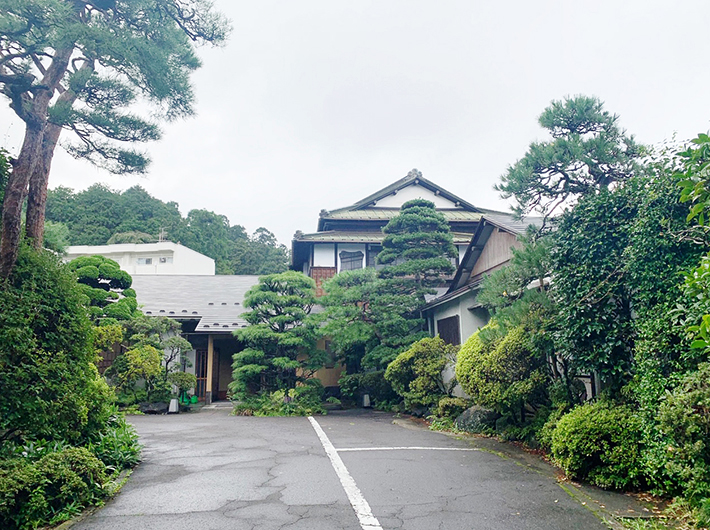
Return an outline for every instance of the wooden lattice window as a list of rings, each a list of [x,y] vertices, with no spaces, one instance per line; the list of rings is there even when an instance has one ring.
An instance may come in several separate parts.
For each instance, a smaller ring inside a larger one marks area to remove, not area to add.
[[[360,251],[353,252],[344,251],[340,252],[341,271],[363,269],[363,263],[364,253]]]

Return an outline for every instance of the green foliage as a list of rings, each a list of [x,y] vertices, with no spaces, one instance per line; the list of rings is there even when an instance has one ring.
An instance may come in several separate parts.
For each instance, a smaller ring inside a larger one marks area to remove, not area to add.
[[[455,419],[472,405],[471,401],[458,397],[445,396],[439,399],[436,411],[436,417],[443,418]]]
[[[679,154],[683,161],[684,168],[675,174],[679,179],[678,183],[681,189],[680,202],[689,202],[691,207],[687,217],[688,222],[695,221],[702,226],[706,226],[708,218],[707,212],[710,207],[710,175],[708,171],[710,164],[710,137],[706,134],[699,134],[697,138],[691,140],[692,145]]]
[[[666,395],[660,407],[659,415],[661,432],[666,436],[669,443],[666,449],[666,469],[683,496],[696,506],[704,499],[710,498],[710,363],[701,363],[697,370],[686,375],[675,389]]]
[[[55,525],[75,515],[83,508],[100,502],[106,495],[103,485],[107,480],[104,464],[86,448],[67,448],[56,452],[51,452],[33,463],[26,459],[13,459],[0,463],[0,525],[8,530],[36,528],[41,525]]]
[[[228,32],[227,24],[211,8],[211,4],[199,0],[133,3],[122,0],[111,2],[76,3],[51,0],[28,0],[21,2],[3,0],[0,4],[0,33],[5,36],[0,43],[0,51],[3,56],[11,54],[3,66],[7,73],[2,80],[2,91],[11,101],[11,107],[28,126],[38,121],[76,132],[76,143],[66,143],[65,147],[74,157],[85,159],[114,173],[143,172],[148,162],[144,153],[125,147],[126,143],[151,141],[160,138],[160,131],[155,124],[130,111],[137,108],[138,99],[152,108],[152,116],[168,120],[191,115],[194,98],[188,76],[200,65],[194,50],[195,43],[221,43]],[[51,96],[62,94],[49,106],[30,97],[44,83]],[[54,70],[57,79],[51,83],[44,74]],[[61,90],[59,80],[67,90]]]
[[[177,387],[180,393],[186,392],[196,387],[197,380],[195,375],[190,373],[184,372],[173,372],[168,375],[168,381]]]
[[[324,390],[319,380],[313,379],[308,379],[303,384],[299,385],[290,393],[285,390],[278,390],[249,396],[235,404],[233,414],[247,416],[309,416],[315,414],[326,414],[323,405],[323,398]]]
[[[630,187],[621,187],[613,191],[603,189],[597,194],[585,197],[571,210],[562,215],[555,235],[553,289],[559,311],[556,341],[559,351],[576,363],[583,371],[599,373],[603,381],[616,390],[630,378],[634,333],[631,308],[633,287],[626,279],[623,255],[629,244],[629,231],[637,214],[638,203]]]
[[[36,251],[22,246],[15,269],[7,282],[0,286],[0,386],[3,398],[0,402],[0,430],[5,437],[16,436],[29,440],[41,438],[74,442],[85,440],[104,426],[110,414],[111,393],[95,367],[96,354],[92,342],[93,334],[80,291],[72,274],[48,251]]]
[[[604,401],[598,401],[579,406],[558,420],[551,437],[551,452],[555,462],[563,468],[567,474],[574,478],[583,479],[604,488],[624,489],[644,486],[643,468],[641,457],[642,450],[641,439],[642,424],[639,418],[629,407]]]
[[[69,270],[74,271],[81,290],[87,298],[86,304],[90,306],[91,315],[96,319],[107,318],[122,321],[130,320],[136,312],[137,302],[134,296],[121,296],[125,290],[129,289],[132,283],[132,277],[120,268],[117,262],[102,256],[97,255],[93,256],[82,256],[74,259],[67,266]]]
[[[378,289],[377,273],[373,267],[350,271],[343,271],[323,284],[324,296],[319,299],[319,303],[323,306],[324,310],[320,317],[324,323],[321,329],[323,335],[331,338],[331,347],[345,366],[348,374],[356,373],[361,369],[364,356],[378,344],[377,332],[371,302],[376,296]]]
[[[404,398],[405,406],[410,410],[419,407],[431,407],[437,405],[441,398],[450,394],[451,388],[444,382],[442,373],[448,363],[453,361],[457,351],[457,347],[446,343],[439,337],[423,339],[415,343],[406,351],[398,355],[396,359],[390,363],[385,372],[385,379],[390,383],[397,394]]]
[[[235,336],[246,346],[244,350],[233,355],[233,380],[229,389],[236,395],[278,390],[288,391],[295,388],[296,384],[314,373],[324,362],[324,352],[316,351],[316,322],[308,318],[315,301],[315,281],[299,272],[289,271],[283,273],[264,276],[247,293],[243,304],[251,310],[242,315],[252,326],[235,332]]]
[[[476,404],[493,408],[502,414],[509,415],[513,421],[524,421],[524,411],[526,406],[535,408],[548,402],[546,390],[547,377],[545,371],[545,358],[533,349],[528,332],[522,327],[514,328],[503,337],[494,335],[493,341],[485,341],[482,335],[486,329],[495,331],[496,324],[492,323],[472,335],[461,348],[458,354],[456,366],[456,377],[463,390],[470,395]]]
[[[4,198],[4,193],[5,187],[8,181],[9,175],[11,170],[11,166],[9,154],[4,148],[0,148],[0,203],[1,205]]]
[[[552,140],[532,143],[524,157],[508,168],[496,188],[504,198],[514,197],[517,203],[514,209],[521,217],[531,212],[538,212],[546,217],[552,214],[559,206],[577,198],[595,193],[608,188],[610,184],[628,179],[637,168],[636,160],[640,154],[640,147],[617,125],[618,117],[604,110],[603,104],[599,99],[580,95],[553,102],[544,110],[539,119],[539,124],[550,133]]]
[[[46,220],[44,230],[44,236],[43,247],[59,254],[64,254],[68,245],[69,247],[69,229],[65,224]]]
[[[143,244],[156,242],[157,238],[147,233],[135,230],[125,232],[118,232],[113,234],[106,242],[107,245],[118,244]]]
[[[377,257],[378,263],[385,265],[374,279],[369,271],[347,274],[341,279],[333,279],[326,288],[333,292],[326,299],[326,318],[332,321],[328,328],[335,331],[336,351],[348,360],[351,371],[359,366],[369,369],[383,369],[410,345],[429,335],[424,330],[420,310],[425,303],[425,295],[434,293],[434,287],[443,285],[446,276],[455,270],[450,260],[456,253],[448,223],[431,202],[418,199],[404,203],[399,213],[383,229],[385,235],[382,252]]]
[[[108,467],[114,470],[130,469],[136,466],[141,460],[141,446],[138,442],[138,436],[134,428],[126,422],[125,417],[121,415],[113,415],[108,423],[106,429],[98,433],[86,447]]]
[[[390,408],[390,406],[401,401],[401,399],[384,376],[386,370],[377,370],[341,376],[339,383],[342,399],[352,405],[360,404],[359,401],[363,395],[368,394],[374,407],[383,410]]]

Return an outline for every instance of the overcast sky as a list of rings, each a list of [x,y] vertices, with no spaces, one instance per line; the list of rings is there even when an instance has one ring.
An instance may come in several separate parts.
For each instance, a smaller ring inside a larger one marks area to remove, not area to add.
[[[339,0],[306,1],[216,0],[214,5],[232,20],[234,31],[223,49],[199,49],[204,65],[193,77],[198,102],[194,119],[164,125],[164,139],[147,147],[154,162],[144,177],[112,176],[58,151],[50,178],[50,188],[61,185],[81,190],[98,181],[120,190],[138,184],[163,201],[177,201],[183,214],[198,207],[226,215],[232,224],[243,224],[250,232],[263,225],[289,246],[294,231],[315,232],[319,210],[347,206],[402,177],[415,167],[427,178],[479,207],[509,209],[492,188],[506,168],[524,155],[531,140],[546,138],[536,119],[551,100],[574,94],[597,95],[641,143],[659,143],[673,135],[686,139],[710,128],[710,72],[706,56],[710,2],[704,0],[489,1]],[[7,108],[0,109],[0,144],[17,154],[24,126]]]

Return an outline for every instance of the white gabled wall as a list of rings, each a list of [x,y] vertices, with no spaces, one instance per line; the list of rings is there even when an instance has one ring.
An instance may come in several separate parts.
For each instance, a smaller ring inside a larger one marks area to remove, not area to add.
[[[392,194],[378,201],[375,206],[380,207],[390,207],[399,208],[407,201],[420,198],[428,200],[434,203],[437,208],[456,208],[456,205],[451,201],[443,197],[436,194],[428,189],[416,184],[411,185],[399,190],[396,194]]]

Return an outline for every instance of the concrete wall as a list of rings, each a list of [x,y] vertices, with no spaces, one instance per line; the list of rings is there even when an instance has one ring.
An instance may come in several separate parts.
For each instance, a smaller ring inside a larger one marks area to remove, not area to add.
[[[469,308],[475,304],[475,291],[470,291],[458,297],[439,305],[427,311],[428,314],[433,324],[433,335],[438,334],[437,321],[450,317],[458,315],[459,321],[461,342],[463,343],[476,331],[487,324],[489,319],[485,310],[481,308],[470,310]]]

